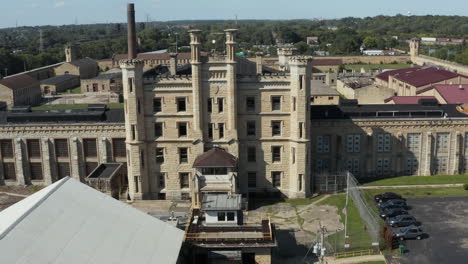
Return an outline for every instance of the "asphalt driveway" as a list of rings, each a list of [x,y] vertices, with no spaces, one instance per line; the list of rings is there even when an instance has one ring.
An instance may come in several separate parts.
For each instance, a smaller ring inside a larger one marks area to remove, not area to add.
[[[429,237],[422,240],[407,240],[406,244],[408,252],[399,258],[401,264],[440,264],[444,263],[457,264],[468,264],[468,197],[449,197],[447,198],[426,198],[408,199],[408,204],[412,207],[410,214],[416,217],[418,221],[421,221],[423,230],[428,233]]]

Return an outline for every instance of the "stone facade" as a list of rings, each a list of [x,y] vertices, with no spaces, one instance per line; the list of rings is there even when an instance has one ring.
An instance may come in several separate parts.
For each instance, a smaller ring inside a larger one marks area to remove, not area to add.
[[[6,103],[8,109],[10,109],[14,106],[23,105],[34,105],[38,104],[41,100],[41,90],[40,83],[36,80],[28,75],[22,74],[0,80],[0,100]]]
[[[126,157],[114,152],[117,147],[117,140],[125,138],[125,130],[122,123],[56,124],[45,124],[14,125],[8,124],[0,125],[0,131],[2,147],[0,152],[1,157],[0,180],[1,184],[14,185],[30,184],[39,185],[48,185],[65,176],[69,176],[83,181],[92,168],[100,163],[111,162],[126,162]],[[6,167],[13,166],[15,174],[7,174]],[[91,143],[94,147],[85,147],[85,141]],[[36,164],[36,170],[32,172],[31,164]]]
[[[187,198],[192,187],[181,188],[180,173],[188,172],[192,178],[195,172],[192,166],[194,159],[208,149],[216,145],[225,149],[230,153],[239,158],[239,188],[242,193],[253,192],[280,192],[287,197],[305,197],[310,193],[309,184],[308,151],[310,81],[311,69],[311,59],[306,57],[292,57],[289,64],[291,74],[279,76],[257,76],[255,64],[250,67],[247,61],[239,61],[235,53],[235,30],[226,30],[227,56],[218,57],[200,56],[200,31],[194,30],[191,33],[191,59],[192,75],[187,77],[174,76],[165,78],[142,79],[141,61],[122,61],[124,93],[126,114],[127,148],[129,155],[129,183],[132,199],[161,197],[161,192],[168,199],[176,199]],[[162,150],[164,162],[156,163],[156,149]],[[255,183],[248,185],[247,175],[255,173]],[[161,174],[165,175],[164,184],[161,183]],[[140,159],[145,159],[144,167]]]

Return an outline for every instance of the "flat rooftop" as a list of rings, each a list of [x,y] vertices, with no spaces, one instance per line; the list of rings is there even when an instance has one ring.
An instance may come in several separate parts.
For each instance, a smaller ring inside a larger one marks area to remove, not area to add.
[[[241,206],[242,202],[241,194],[235,194],[231,195],[227,194],[204,194],[203,197],[202,206],[202,210],[204,211],[223,210],[241,210]]]

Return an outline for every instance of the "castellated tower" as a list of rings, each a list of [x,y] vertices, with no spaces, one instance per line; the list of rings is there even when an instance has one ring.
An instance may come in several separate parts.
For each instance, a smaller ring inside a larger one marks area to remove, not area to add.
[[[120,66],[122,70],[125,116],[126,144],[128,173],[129,195],[130,200],[147,198],[149,194],[148,186],[148,163],[146,157],[145,134],[144,119],[144,112],[143,101],[144,97],[143,84],[143,61],[136,60],[135,14],[133,4],[128,4],[128,45],[129,47],[127,60],[120,61]]]
[[[415,57],[419,56],[420,40],[418,38],[414,38],[410,40],[410,53],[411,59],[414,63],[415,60]]]
[[[66,62],[70,62],[76,60],[76,51],[75,47],[71,44],[70,44],[66,46],[65,45],[65,50]]]
[[[312,57],[308,56],[292,56],[289,61],[291,86],[291,107],[292,105],[290,128],[291,133],[290,138],[291,153],[292,159],[290,170],[289,198],[303,198],[309,195],[310,189],[310,157],[309,153],[310,145],[310,104],[309,102],[311,87],[310,77],[312,72]]]

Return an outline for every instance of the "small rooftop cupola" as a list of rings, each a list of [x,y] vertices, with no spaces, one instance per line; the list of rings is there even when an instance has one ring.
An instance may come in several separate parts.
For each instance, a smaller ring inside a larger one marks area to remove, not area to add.
[[[237,161],[236,157],[221,148],[216,147],[198,156],[194,162],[193,166],[196,170],[194,181],[193,205],[196,207],[200,207],[200,203],[205,193],[216,193],[233,194],[237,193]]]

